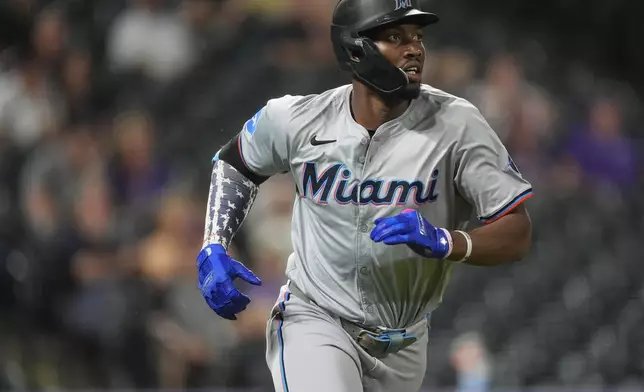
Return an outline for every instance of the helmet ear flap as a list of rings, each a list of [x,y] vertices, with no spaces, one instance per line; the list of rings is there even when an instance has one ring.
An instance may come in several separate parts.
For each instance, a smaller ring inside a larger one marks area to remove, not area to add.
[[[405,87],[409,82],[406,74],[391,63],[382,55],[379,48],[373,40],[362,36],[358,41],[360,42],[359,48],[363,56],[364,61],[353,64],[353,70],[358,79],[369,86],[384,93],[392,93]]]
[[[388,94],[393,93],[405,87],[408,83],[407,76],[399,69],[392,64],[381,54],[380,50],[373,40],[366,37],[358,36],[358,33],[343,27],[332,25],[331,34],[334,50],[339,62],[340,68],[347,71],[351,71],[356,78],[368,86],[380,92]]]

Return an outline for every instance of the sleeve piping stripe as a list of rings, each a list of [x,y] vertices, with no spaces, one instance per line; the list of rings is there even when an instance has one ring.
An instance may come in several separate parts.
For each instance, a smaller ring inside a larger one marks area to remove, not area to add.
[[[237,139],[237,144],[239,155],[244,166],[250,171],[250,169],[244,157],[242,150],[242,139],[240,134]]]
[[[480,220],[487,224],[491,223],[497,220],[506,215],[513,210],[522,203],[530,198],[534,195],[533,190],[530,188],[517,196],[513,199],[501,209],[495,213],[487,217],[481,217]]]

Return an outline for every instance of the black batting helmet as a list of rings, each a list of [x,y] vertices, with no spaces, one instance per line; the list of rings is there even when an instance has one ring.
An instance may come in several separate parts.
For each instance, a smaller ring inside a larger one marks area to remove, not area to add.
[[[340,0],[334,10],[331,28],[331,37],[335,54],[341,69],[352,72],[355,78],[377,91],[387,94],[394,93],[404,88],[408,82],[406,74],[383,57],[374,42],[364,35],[371,30],[391,24],[411,23],[419,25],[423,27],[439,21],[438,15],[421,11],[417,5],[418,0]]]

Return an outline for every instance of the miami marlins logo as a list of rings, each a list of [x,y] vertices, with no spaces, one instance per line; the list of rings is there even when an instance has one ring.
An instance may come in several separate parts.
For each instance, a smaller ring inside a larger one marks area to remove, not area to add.
[[[428,185],[419,180],[412,181],[400,180],[367,179],[359,183],[351,181],[351,170],[341,163],[334,164],[328,167],[319,175],[315,163],[308,162],[304,165],[301,186],[301,197],[311,199],[318,204],[327,204],[331,195],[337,204],[383,205],[407,205],[409,197],[413,195],[413,203],[419,205],[434,202],[438,197],[436,190],[439,173],[439,169],[435,169]]]
[[[394,0],[395,2],[395,11],[402,9],[409,8],[413,7],[412,6],[412,0]]]
[[[518,168],[513,160],[509,155],[508,158],[508,167],[515,171],[516,173],[520,174],[520,172]]]
[[[252,136],[256,130],[257,122],[263,111],[263,107],[251,118],[245,123],[245,127],[244,128],[246,132],[247,132],[249,136]]]

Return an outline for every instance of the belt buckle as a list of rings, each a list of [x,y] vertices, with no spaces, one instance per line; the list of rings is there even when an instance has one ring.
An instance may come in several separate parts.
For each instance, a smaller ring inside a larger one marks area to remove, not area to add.
[[[384,327],[385,326],[378,326],[374,328],[376,332],[379,336],[384,335],[398,333],[406,334],[406,329],[402,328],[397,329]]]
[[[381,358],[389,354],[397,352],[413,343],[417,340],[416,336],[407,333],[406,329],[392,329],[380,326],[370,329],[362,328],[358,335],[357,340],[360,346],[364,348],[368,353],[377,358]]]

